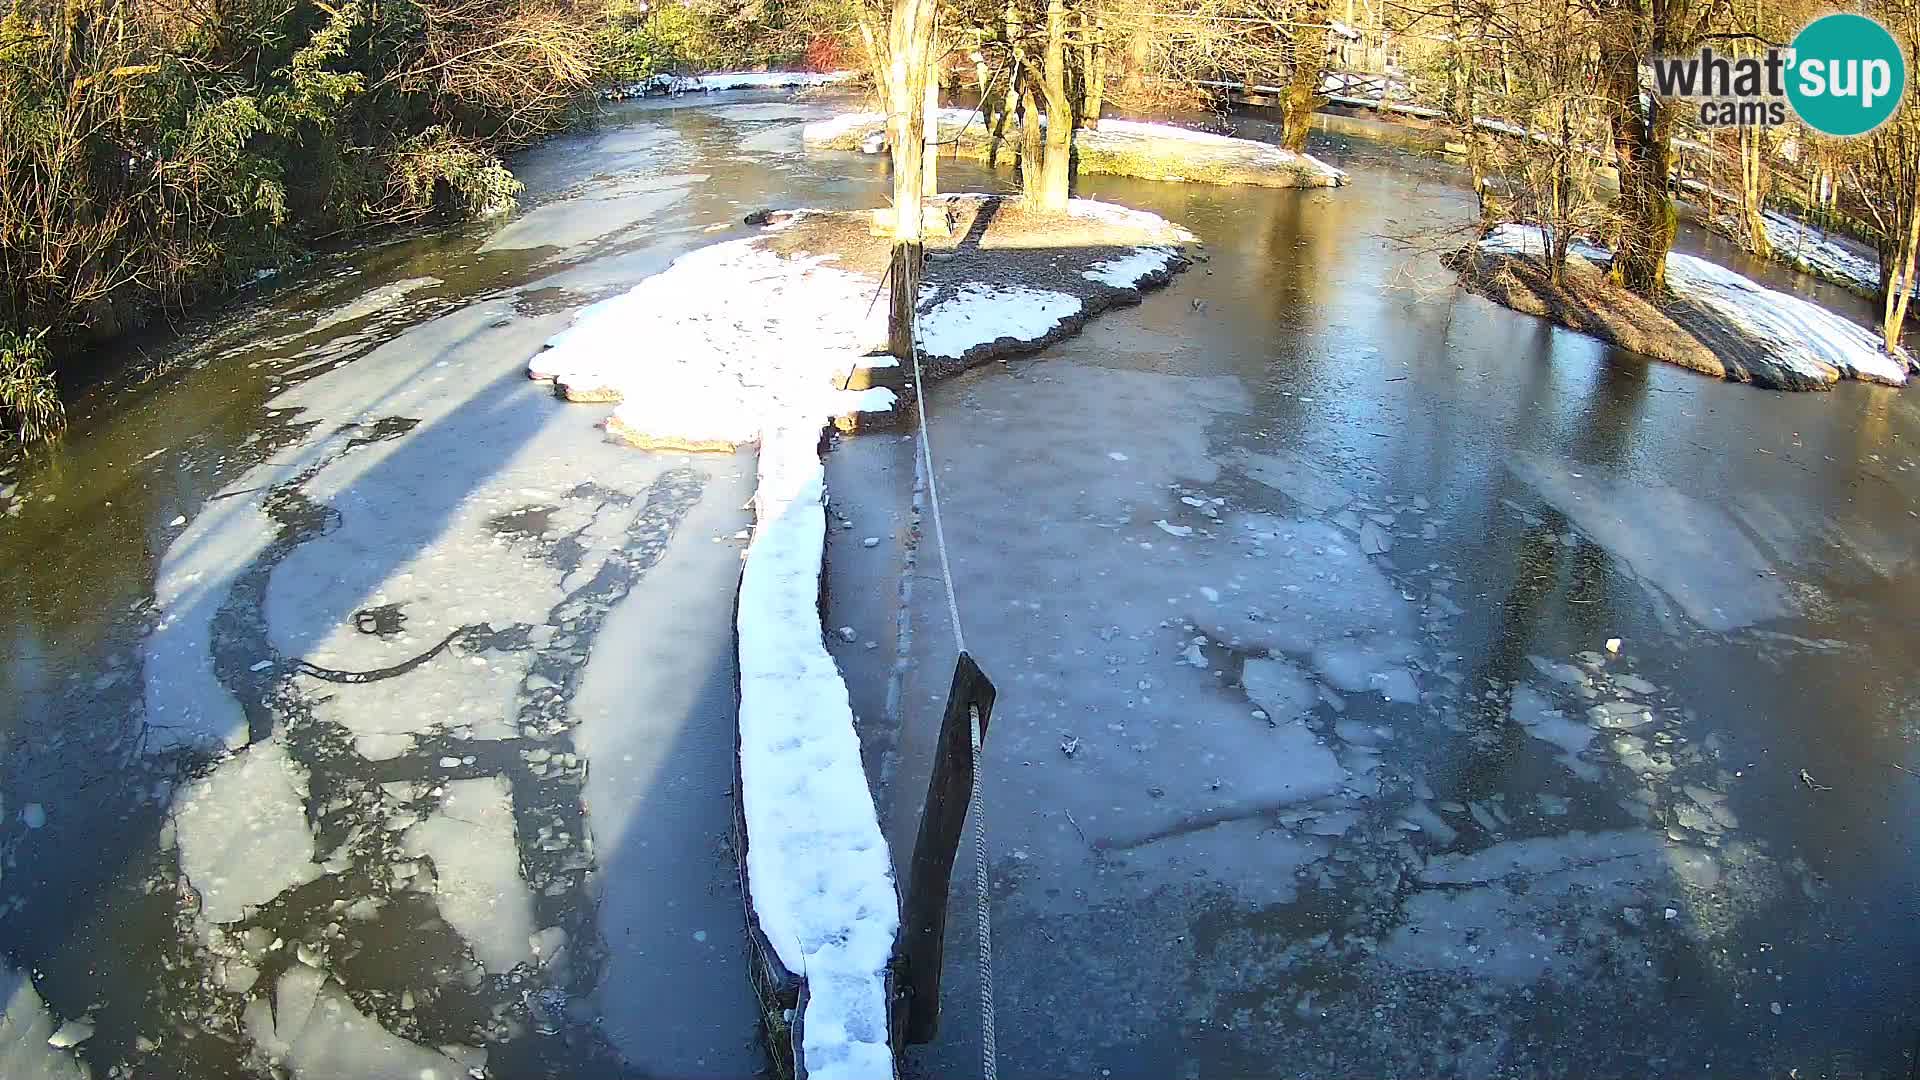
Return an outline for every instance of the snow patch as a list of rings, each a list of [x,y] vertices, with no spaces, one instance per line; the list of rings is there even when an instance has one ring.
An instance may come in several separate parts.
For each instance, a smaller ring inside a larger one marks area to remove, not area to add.
[[[1143,246],[1121,257],[1096,263],[1081,275],[1087,280],[1119,288],[1134,288],[1155,274],[1167,272],[1180,258],[1174,249],[1162,246]]]
[[[655,436],[697,442],[749,443],[774,420],[810,412],[824,421],[853,407],[864,411],[890,407],[889,393],[865,391],[853,398],[836,388],[863,354],[885,340],[885,311],[871,302],[874,279],[833,266],[834,256],[784,257],[759,247],[759,238],[747,238],[693,251],[623,295],[581,309],[571,327],[550,339],[548,349],[529,360],[529,375],[563,382],[571,388],[605,388],[617,391],[623,400],[615,415],[622,425]]]
[[[1880,290],[1879,269],[1875,258],[1857,252],[1838,237],[1774,211],[1765,211],[1763,222],[1775,256],[1808,273],[1870,296],[1877,296]]]
[[[1183,243],[1197,242],[1197,237],[1183,227],[1174,225],[1158,215],[1119,204],[1090,199],[1074,198],[1068,204],[1068,215],[1076,218],[1103,222],[1132,229],[1163,231],[1170,231],[1176,240]]]
[[[824,645],[818,614],[819,581],[825,545],[824,470],[816,452],[819,425],[796,416],[797,424],[766,433],[762,440],[755,505],[757,522],[740,588],[738,610],[742,798],[749,827],[748,874],[754,910],[781,963],[807,980],[809,993],[802,1041],[808,1075],[823,1080],[892,1076],[884,973],[898,929],[894,876],[865,777],[846,688]]]
[[[1822,366],[1836,368],[1843,376],[1899,386],[1906,383],[1905,361],[1886,354],[1876,336],[1850,320],[1795,296],[1768,289],[1724,267],[1687,254],[1673,253],[1667,258],[1667,281],[1676,293],[1736,324],[1744,333],[1763,342],[1775,359],[1810,377],[1822,378]]]
[[[1007,337],[1030,341],[1042,338],[1082,310],[1082,302],[1071,295],[1021,286],[1000,286],[969,282],[958,287],[953,295],[937,302],[919,317],[919,343],[922,352],[933,357],[959,358],[971,349]]]
[[[876,112],[850,112],[806,124],[802,131],[803,141],[808,143],[827,142],[840,138],[858,130],[885,123],[885,114]]]

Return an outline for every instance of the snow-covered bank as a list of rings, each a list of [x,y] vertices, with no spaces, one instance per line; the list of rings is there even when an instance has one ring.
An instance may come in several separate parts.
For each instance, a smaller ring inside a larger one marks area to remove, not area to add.
[[[1329,187],[1347,183],[1346,173],[1311,156],[1264,143],[1158,123],[1103,119],[1098,128],[1074,132],[1079,172],[1128,176],[1153,180],[1277,187]],[[1018,133],[1010,129],[996,155],[994,141],[981,115],[968,109],[942,109],[939,118],[939,138],[956,155],[982,161],[993,157],[1010,163],[1016,155]],[[884,116],[879,113],[849,113],[807,125],[802,136],[806,146],[817,149],[878,152],[884,147]]]
[[[1774,258],[1806,273],[1841,286],[1860,295],[1877,300],[1881,294],[1878,261],[1836,235],[1773,211],[1765,211],[1762,216]]]
[[[1902,386],[1907,382],[1909,357],[1889,355],[1873,333],[1843,317],[1800,298],[1766,288],[1726,268],[1689,254],[1669,253],[1666,279],[1674,297],[1657,310],[1620,290],[1582,304],[1548,304],[1558,321],[1670,362],[1777,389],[1820,389],[1844,378]],[[1524,263],[1538,266],[1547,248],[1543,231],[1536,227],[1505,224],[1478,242],[1474,251],[1502,263],[1491,267],[1478,259],[1459,261],[1472,286],[1510,305],[1544,315],[1549,311],[1517,303],[1514,291],[1501,283]],[[1570,253],[1595,267],[1604,267],[1611,257],[1605,249],[1575,243]],[[1571,286],[1593,290],[1606,289],[1592,273],[1569,275]],[[1606,311],[1584,310],[1608,306],[1633,306],[1618,319],[1610,319]],[[1697,352],[1711,353],[1722,371],[1696,359]],[[1528,282],[1535,295],[1545,286]]]
[[[527,365],[530,377],[551,379],[562,397],[621,401],[607,425],[611,434],[638,445],[687,449],[759,444],[754,529],[741,582],[736,621],[739,675],[739,758],[748,904],[778,963],[807,986],[798,1049],[806,1074],[820,1080],[891,1077],[888,976],[899,922],[895,878],[867,783],[846,686],[825,647],[819,604],[826,532],[822,429],[837,416],[891,411],[896,393],[872,382],[901,375],[892,358],[872,355],[885,340],[885,305],[874,303],[889,242],[871,235],[869,214],[804,212],[787,215],[761,235],[693,251],[621,296],[587,307]],[[984,214],[976,244],[966,253],[933,251],[922,308],[924,350],[936,373],[1021,350],[1071,331],[1092,312],[1132,299],[1185,263],[1177,246],[1193,237],[1154,215],[1081,200],[1064,217],[1032,218],[1013,200],[951,195],[943,201],[961,236]]]
[[[610,96],[621,97],[636,97],[651,93],[672,94],[748,89],[806,88],[850,82],[858,77],[857,71],[843,71],[823,73],[809,72],[772,71],[768,72],[726,72],[687,76],[664,73],[622,87]]]

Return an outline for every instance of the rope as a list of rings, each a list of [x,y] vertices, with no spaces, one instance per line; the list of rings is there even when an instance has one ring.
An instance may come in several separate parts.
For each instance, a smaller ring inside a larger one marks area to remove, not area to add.
[[[941,568],[953,634],[958,652],[966,651],[960,616],[957,605],[942,520],[936,474],[930,440],[928,402],[917,345],[917,309],[909,337],[917,398],[920,411],[919,443],[926,467],[930,509],[936,543],[941,559]],[[977,723],[975,741],[978,746]]]
[[[969,707],[973,771],[969,811],[974,821],[975,879],[977,894],[977,936],[979,947],[977,960],[982,1012],[982,1073],[984,1080],[997,1080],[997,1053],[995,1029],[990,914],[990,887],[986,838],[983,820],[983,801],[981,789],[982,745],[978,707]]]
[[[997,1064],[990,911],[990,881],[982,788],[983,760],[980,718],[977,706],[969,708],[972,778],[968,809],[974,836],[978,956],[977,962],[982,1020],[982,1080],[997,1080]],[[917,309],[908,336],[920,416],[918,440],[926,471],[930,511],[950,619],[957,651],[966,651],[944,531],[931,443],[928,401],[917,344]]]

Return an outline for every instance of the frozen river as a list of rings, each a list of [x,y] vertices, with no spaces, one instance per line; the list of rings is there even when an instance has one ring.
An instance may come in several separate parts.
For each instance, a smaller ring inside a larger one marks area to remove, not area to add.
[[[1356,179],[1333,192],[1250,191],[1096,179],[1086,193],[1161,213],[1202,235],[1210,261],[1047,353],[944,384],[931,402],[968,641],[1001,688],[988,758],[1003,1076],[1708,1074],[1905,1075],[1920,1034],[1920,863],[1920,722],[1915,682],[1915,399],[1877,386],[1778,396],[1641,363],[1448,288],[1432,255],[1394,241],[1465,220],[1468,199],[1446,166],[1342,136],[1316,144]],[[515,164],[530,190],[510,222],[382,244],[290,274],[179,335],[151,335],[112,352],[52,458],[0,466],[0,526],[0,1076],[15,1077],[743,1077],[761,1070],[731,851],[733,684],[729,622],[753,458],[647,455],[603,442],[600,406],[564,405],[524,378],[524,360],[580,306],[627,288],[766,205],[867,206],[885,197],[878,159],[801,153],[798,125],[828,107],[744,98],[628,104]],[[830,611],[890,833],[911,836],[930,728],[953,661],[930,547],[905,570],[915,469],[908,443],[857,438],[829,457],[838,510],[881,545],[834,545]],[[910,1063],[925,1076],[971,1075],[977,1056],[968,918],[955,915],[944,1034]],[[990,183],[976,168],[946,165],[949,187]]]
[[[1210,260],[1036,360],[978,372],[937,388],[930,403],[947,529],[969,649],[999,685],[984,790],[994,857],[998,1038],[1003,1076],[1109,1076],[1908,1075],[1920,1045],[1920,860],[1920,699],[1916,649],[1920,402],[1895,390],[1845,385],[1831,394],[1774,394],[1645,363],[1451,289],[1427,247],[1437,227],[1470,220],[1471,201],[1449,170],[1342,138],[1322,145],[1355,184],[1326,192],[1245,191],[1094,179],[1086,193],[1157,212],[1199,233]],[[907,606],[901,722],[870,734],[897,845],[907,839],[954,650],[931,544],[921,543]],[[944,1038],[916,1059],[925,1076],[967,1075],[977,1060],[971,876],[955,888]],[[1854,312],[1847,295],[1749,266],[1744,270]]]
[[[688,249],[746,231],[741,217],[768,204],[865,205],[884,184],[869,159],[800,160],[798,123],[827,109],[745,100],[622,104],[596,130],[547,143],[515,164],[530,190],[515,218],[465,232],[388,243],[290,275],[183,336],[153,335],[101,360],[111,373],[76,403],[73,431],[49,460],[8,466],[0,541],[0,735],[7,749],[0,775],[0,1074],[12,1079],[93,1075],[339,1078],[746,1076],[765,1065],[747,975],[731,827],[735,690],[731,619],[753,483],[753,455],[648,455],[607,443],[596,425],[608,408],[565,404],[525,377],[525,360],[581,306],[631,287]]]

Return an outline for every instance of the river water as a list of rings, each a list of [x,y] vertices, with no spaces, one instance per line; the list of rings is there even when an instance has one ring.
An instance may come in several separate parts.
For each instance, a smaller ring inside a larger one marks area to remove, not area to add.
[[[1109,315],[1039,359],[976,372],[936,392],[954,553],[974,648],[1003,686],[992,749],[1003,1069],[1007,1075],[1768,1071],[1899,1076],[1915,1049],[1919,788],[1915,648],[1913,398],[1879,387],[1774,395],[1647,364],[1450,289],[1430,249],[1469,209],[1453,167],[1343,128],[1315,145],[1356,177],[1348,189],[1279,193],[1091,179],[1087,192],[1164,214],[1201,234],[1210,257],[1137,309]],[[0,636],[1,1073],[188,1076],[745,1076],[759,1067],[726,831],[732,785],[729,614],[752,457],[646,456],[604,444],[593,427],[605,408],[559,404],[519,376],[524,357],[581,305],[626,288],[765,205],[868,206],[885,196],[876,159],[801,153],[797,125],[830,107],[735,95],[611,107],[599,129],[547,143],[515,164],[529,190],[514,220],[373,245],[278,278],[203,320],[111,350],[52,454],[0,466]],[[865,709],[893,834],[923,787],[911,763],[951,657],[924,587],[913,595],[904,716]],[[916,1060],[934,1076],[971,1070],[975,1022],[953,1005],[941,1041]],[[1773,269],[1740,267],[1866,317],[1858,300]],[[908,499],[913,466],[892,461],[866,476],[882,498]],[[949,164],[946,187],[1004,182]],[[893,580],[832,582],[891,601]],[[889,602],[847,605],[885,624]]]
[[[1430,250],[1472,210],[1453,167],[1339,133],[1318,146],[1354,175],[1352,187],[1312,192],[1225,190],[1092,178],[1086,193],[1161,213],[1201,235],[1209,260],[1035,360],[972,373],[936,389],[930,401],[947,537],[969,650],[999,685],[984,790],[995,861],[995,974],[1002,1073],[1111,1076],[1908,1075],[1919,1047],[1920,701],[1914,673],[1918,405],[1910,393],[1858,385],[1802,396],[1758,391],[1646,362],[1454,290]],[[943,599],[927,568],[911,593],[900,737],[888,758],[890,827],[902,851],[954,651]],[[978,1066],[972,919],[960,917],[948,950],[947,1031],[916,1059],[928,1076],[962,1075]],[[1842,292],[1737,259],[1692,234],[1683,243],[1866,320],[1872,313]],[[970,914],[975,890],[965,874],[952,903]]]

